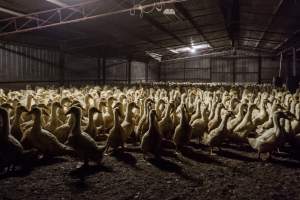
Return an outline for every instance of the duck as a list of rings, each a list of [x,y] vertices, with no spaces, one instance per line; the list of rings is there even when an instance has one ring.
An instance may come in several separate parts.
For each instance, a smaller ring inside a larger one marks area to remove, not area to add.
[[[21,145],[24,141],[28,141],[33,148],[35,148],[45,156],[54,156],[69,155],[73,156],[75,151],[71,148],[59,142],[57,138],[50,132],[42,128],[41,124],[42,112],[38,107],[35,107],[31,109],[28,114],[30,114],[34,116],[34,123],[32,127],[25,132],[23,137],[21,140]]]
[[[131,102],[127,104],[125,118],[121,125],[124,131],[123,138],[123,140],[125,143],[134,132],[135,125],[133,119],[133,109],[135,108],[139,109],[135,102]]]
[[[199,119],[197,118],[201,118],[201,107],[202,103],[200,99],[199,99],[196,104],[197,104],[195,113],[192,115],[189,123],[192,124],[194,120]]]
[[[12,170],[13,172],[15,168],[15,166],[22,155],[24,150],[22,145],[20,143],[15,137],[11,135],[10,130],[10,123],[8,111],[3,108],[0,107],[1,126],[0,135],[0,172],[1,172],[6,168],[8,168],[7,172],[8,171]]]
[[[200,143],[203,136],[207,131],[208,133],[208,106],[205,106],[205,104],[201,110],[201,115],[202,117],[195,120],[191,123],[191,134],[193,138],[196,138],[197,136],[199,143]]]
[[[22,113],[27,113],[29,112],[26,108],[25,106],[17,106],[15,113],[15,117],[14,117],[11,129],[11,135],[15,137],[18,141],[22,141],[21,140],[23,136],[23,131],[21,130],[20,123]]]
[[[212,130],[207,134],[207,133],[204,134],[203,141],[206,145],[210,146],[210,154],[213,155],[213,147],[218,147],[220,150],[220,146],[222,142],[223,142],[227,135],[227,123],[229,118],[235,115],[230,111],[226,111],[224,116],[221,122],[218,127]]]
[[[248,143],[249,141],[250,146],[258,152],[258,159],[261,159],[261,154],[264,153],[268,153],[268,159],[271,158],[271,154],[274,150],[278,148],[281,143],[282,145],[282,140],[284,140],[285,136],[285,132],[283,127],[280,124],[280,119],[282,118],[292,120],[296,118],[291,112],[287,111],[277,111],[272,115],[274,127],[266,130],[259,136],[255,138],[248,138]]]
[[[97,140],[98,134],[98,130],[94,122],[94,116],[96,113],[100,113],[100,111],[95,107],[90,107],[88,113],[88,124],[86,128],[85,127],[84,132],[89,134],[94,140]]]
[[[163,116],[161,115],[163,114],[160,109],[161,109],[162,106],[163,108],[166,103],[163,99],[160,99],[156,102],[155,107],[155,108],[157,116],[157,120],[160,121],[161,120]]]
[[[230,120],[228,120],[227,126],[227,130],[230,132],[232,132],[238,124],[242,121],[244,117],[246,112],[244,111],[247,110],[247,106],[249,106],[245,103],[240,103],[238,106],[238,112],[236,117],[234,117]]]
[[[244,117],[242,121],[234,128],[233,132],[238,138],[242,139],[246,139],[248,136],[249,135],[254,132],[256,128],[253,123],[252,120],[252,114],[254,109],[257,108],[257,105],[253,103],[250,103],[248,107],[247,112]]]
[[[173,141],[176,147],[177,152],[180,148],[188,144],[191,138],[191,127],[190,125],[187,117],[185,104],[184,104],[180,106],[182,107],[181,108],[180,123],[176,126],[173,138]]]
[[[165,108],[166,110],[164,116],[158,123],[158,125],[159,131],[164,139],[171,140],[174,132],[175,127],[174,126],[171,116],[172,112],[176,111],[175,110],[175,106],[173,102],[169,102],[166,108]]]
[[[95,140],[88,134],[84,132],[82,132],[81,127],[81,108],[80,108],[76,106],[72,106],[66,113],[66,115],[70,115],[74,119],[74,123],[72,125],[71,131],[66,143],[66,144],[70,146],[74,149],[81,160],[83,160],[83,167],[87,167],[89,165],[89,161],[92,161],[98,163],[96,164],[101,164],[102,162],[104,151],[104,147],[98,146]]]
[[[147,155],[151,154],[154,155],[155,158],[160,158],[162,138],[155,121],[156,121],[156,112],[153,108],[149,113],[149,127],[145,134],[143,136],[141,142],[141,149],[143,153],[144,159],[146,159]]]
[[[137,125],[135,133],[137,134],[137,137],[140,141],[142,137],[145,132],[146,132],[149,125],[148,119],[148,115],[151,108],[152,104],[153,101],[150,99],[145,101],[146,105],[144,105],[144,110],[143,115],[140,119],[138,125]]]
[[[124,141],[123,139],[124,135],[124,131],[121,125],[120,120],[120,111],[118,107],[116,107],[115,109],[114,107],[113,114],[114,119],[113,122],[113,126],[110,130],[109,133],[105,146],[105,152],[107,153],[110,147],[111,148],[112,148],[114,153],[120,146],[124,151]]]
[[[63,108],[60,104],[59,102],[53,102],[51,108],[51,112],[50,121],[45,125],[44,129],[50,131],[48,132],[53,132],[56,128],[62,125],[63,123],[58,117],[58,113],[57,115],[58,110]]]
[[[110,129],[112,128],[113,124],[113,106],[112,108],[113,102],[117,99],[111,96],[107,100],[107,112],[104,113],[103,117],[104,121],[104,125],[105,129],[109,130]]]
[[[266,108],[268,102],[270,102],[266,99],[264,99],[261,101],[260,108],[260,112],[255,116],[254,117],[252,121],[253,121],[253,125],[256,126],[262,125],[262,124],[268,120],[268,114]]]
[[[224,109],[224,107],[223,103],[218,103],[216,107],[214,117],[213,119],[209,121],[208,126],[208,131],[210,131],[214,129],[220,124],[221,120],[221,112],[223,107]]]

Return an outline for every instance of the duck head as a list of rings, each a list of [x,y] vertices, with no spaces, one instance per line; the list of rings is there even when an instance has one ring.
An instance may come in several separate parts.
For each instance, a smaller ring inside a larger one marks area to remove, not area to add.
[[[19,105],[16,110],[16,113],[20,114],[23,113],[28,113],[29,112],[27,108],[25,106]]]
[[[72,106],[65,114],[65,115],[69,115],[72,114],[76,116],[81,116],[81,108],[77,106]]]
[[[91,107],[89,110],[89,113],[92,114],[96,113],[100,113],[102,112],[95,107]]]

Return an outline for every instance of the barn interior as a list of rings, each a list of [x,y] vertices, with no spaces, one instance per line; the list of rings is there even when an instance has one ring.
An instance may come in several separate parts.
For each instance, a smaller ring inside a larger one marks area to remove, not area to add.
[[[300,70],[300,1],[294,0],[94,0],[0,0],[0,199],[93,199],[97,198],[120,199],[300,199],[298,185],[300,174],[300,94],[299,90]]]

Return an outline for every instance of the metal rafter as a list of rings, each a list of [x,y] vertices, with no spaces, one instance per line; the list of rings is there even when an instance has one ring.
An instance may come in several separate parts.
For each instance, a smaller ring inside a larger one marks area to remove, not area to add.
[[[278,4],[276,6],[272,13],[272,15],[269,19],[267,25],[264,30],[264,31],[256,45],[255,48],[258,48],[266,35],[266,33],[270,28],[274,21],[276,17],[283,5],[285,0],[280,0]]]
[[[110,12],[99,12],[98,0],[90,2],[82,3],[66,7],[53,9],[45,11],[28,14],[23,16],[0,20],[0,24],[3,26],[0,29],[0,36],[10,35],[12,34],[21,33],[48,28],[61,25],[81,22],[102,17],[105,17],[118,14],[127,13],[133,10],[138,10],[145,9],[153,7],[154,5],[153,3],[144,5],[141,7],[134,6],[132,7],[119,10],[114,10]],[[182,0],[164,0],[154,4],[156,5],[171,4]],[[44,17],[46,17],[42,23],[40,19]]]
[[[199,35],[203,41],[207,42],[212,48],[213,46],[205,36],[201,29],[199,28],[197,24],[193,18],[190,14],[188,10],[184,7],[183,3],[175,3],[175,7],[184,17],[185,18],[186,18],[193,27],[199,34]]]

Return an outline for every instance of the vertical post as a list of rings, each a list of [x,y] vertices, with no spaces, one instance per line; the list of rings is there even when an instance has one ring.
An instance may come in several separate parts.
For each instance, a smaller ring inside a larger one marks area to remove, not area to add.
[[[209,73],[210,78],[209,79],[211,83],[212,81],[212,57],[209,57],[209,67],[210,73],[209,71],[210,75]]]
[[[296,49],[294,46],[293,51],[293,75],[295,78],[297,74],[296,69]]]
[[[127,82],[129,86],[131,83],[131,68],[132,62],[131,58],[128,59],[128,63],[127,68],[128,66],[127,71]]]
[[[280,62],[279,69],[278,76],[280,79],[282,72],[282,66],[283,58],[283,54],[281,51],[280,58]]]
[[[234,84],[236,81],[236,58],[233,58],[232,63],[233,61],[233,66],[232,64],[233,69],[232,70],[233,80],[232,80]]]
[[[100,84],[101,74],[101,59],[99,56],[97,59],[97,84]]]
[[[160,61],[158,64],[158,82],[162,81],[161,80],[161,67],[162,63]]]
[[[149,75],[148,76],[149,70],[149,62],[147,62],[145,66],[145,79],[146,83],[148,83]]]
[[[261,84],[262,83],[261,78],[261,73],[262,65],[262,61],[261,54],[258,59],[258,84]]]
[[[59,54],[59,67],[60,71],[59,69],[60,81],[61,85],[64,85],[65,81],[65,74],[64,70],[65,66],[65,53],[61,50]]]
[[[184,61],[183,66],[183,75],[184,77],[183,78],[185,83],[186,79],[186,62],[184,59],[183,63]]]
[[[105,85],[106,83],[106,57],[107,56],[103,55],[102,60],[102,66],[101,64],[102,70],[102,84]]]

